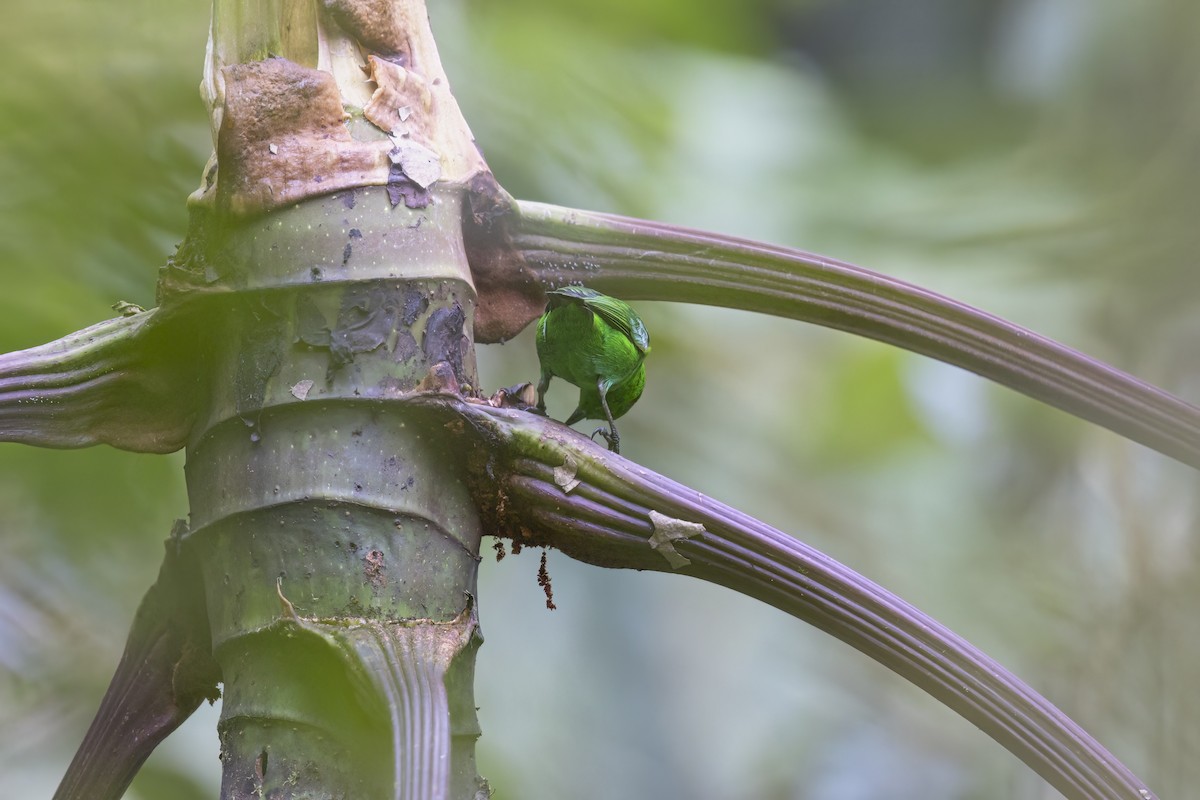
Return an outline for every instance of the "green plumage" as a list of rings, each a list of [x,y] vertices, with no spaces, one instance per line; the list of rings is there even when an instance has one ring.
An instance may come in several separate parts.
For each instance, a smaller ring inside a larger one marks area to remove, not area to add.
[[[580,399],[577,407],[565,423],[572,424],[583,419],[599,419],[608,421],[609,430],[600,429],[614,452],[619,452],[619,439],[614,421],[628,411],[641,395],[645,384],[644,357],[650,350],[647,330],[637,314],[624,302],[581,286],[569,286],[549,291],[547,308],[537,324],[536,347],[542,370],[538,388],[538,410],[545,411],[544,396],[552,377],[559,377],[580,388]]]

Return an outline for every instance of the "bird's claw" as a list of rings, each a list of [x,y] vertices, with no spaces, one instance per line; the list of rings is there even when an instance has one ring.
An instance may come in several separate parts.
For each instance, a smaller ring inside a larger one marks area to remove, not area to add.
[[[590,436],[594,441],[596,435],[600,435],[606,442],[610,451],[619,454],[619,437],[614,430],[611,431],[604,427],[599,427]]]

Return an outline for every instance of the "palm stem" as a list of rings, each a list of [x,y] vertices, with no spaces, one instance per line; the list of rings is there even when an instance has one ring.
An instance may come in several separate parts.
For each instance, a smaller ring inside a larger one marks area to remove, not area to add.
[[[1200,468],[1200,408],[1087,355],[993,315],[919,287],[845,262],[802,251],[664,224],[519,200],[507,224],[509,258],[517,260],[520,269],[475,271],[482,290],[494,292],[524,290],[580,282],[622,298],[699,303],[761,312],[810,322],[878,340],[955,365],[1106,428],[1192,466]],[[496,336],[512,335],[532,318],[517,323],[515,312],[510,325]]]
[[[443,406],[466,418],[475,432],[503,459],[476,464],[476,493],[490,512],[489,528],[529,546],[553,546],[578,559],[601,566],[675,572],[709,581],[767,602],[845,642],[915,684],[987,733],[1072,800],[1148,800],[1154,796],[1130,770],[1053,704],[991,658],[914,606],[817,550],[745,514],[604,450],[552,421],[515,411],[441,400]]]

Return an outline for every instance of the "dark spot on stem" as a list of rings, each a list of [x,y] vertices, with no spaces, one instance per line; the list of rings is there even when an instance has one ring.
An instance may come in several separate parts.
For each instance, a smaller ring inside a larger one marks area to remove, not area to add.
[[[248,320],[242,346],[242,356],[238,361],[235,377],[236,407],[239,414],[248,414],[261,409],[268,383],[282,362],[282,352],[286,322],[280,311],[264,299],[260,304],[250,309],[250,316],[254,318],[253,324]]]
[[[465,314],[457,302],[451,306],[437,309],[431,314],[426,326],[422,347],[428,364],[436,364],[442,362],[450,364],[456,378],[461,382],[463,378],[463,365],[464,351],[467,346],[464,334]]]
[[[391,205],[396,207],[402,200],[406,207],[412,209],[419,209],[428,206],[432,200],[430,192],[410,179],[399,165],[393,164],[389,171],[389,177],[386,187]]]
[[[302,342],[311,347],[328,347],[330,343],[330,331],[324,315],[309,295],[302,295],[297,299],[295,313],[296,317],[295,322],[296,341]]]
[[[384,286],[354,286],[346,290],[336,324],[330,334],[330,345],[335,364],[340,365],[351,361],[356,354],[369,352],[383,345],[396,330],[399,313],[398,302],[394,293]]]
[[[406,293],[404,301],[404,308],[402,320],[405,327],[410,327],[415,323],[419,316],[425,312],[429,305],[429,299],[424,292],[417,288],[410,286]]]
[[[364,576],[370,585],[376,589],[381,589],[386,586],[387,582],[385,559],[384,553],[377,549],[371,549],[364,557]]]
[[[418,355],[420,351],[418,347],[415,339],[409,329],[405,328],[398,329],[395,345],[393,351],[393,360],[398,364],[400,364],[408,362]]]

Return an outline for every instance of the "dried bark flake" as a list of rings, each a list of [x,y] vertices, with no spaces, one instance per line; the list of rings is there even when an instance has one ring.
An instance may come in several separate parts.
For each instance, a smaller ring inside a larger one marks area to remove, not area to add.
[[[674,570],[688,565],[692,562],[675,549],[674,542],[695,537],[707,532],[703,525],[672,518],[652,510],[648,513],[655,532],[648,539],[649,545],[656,550],[666,559]]]

